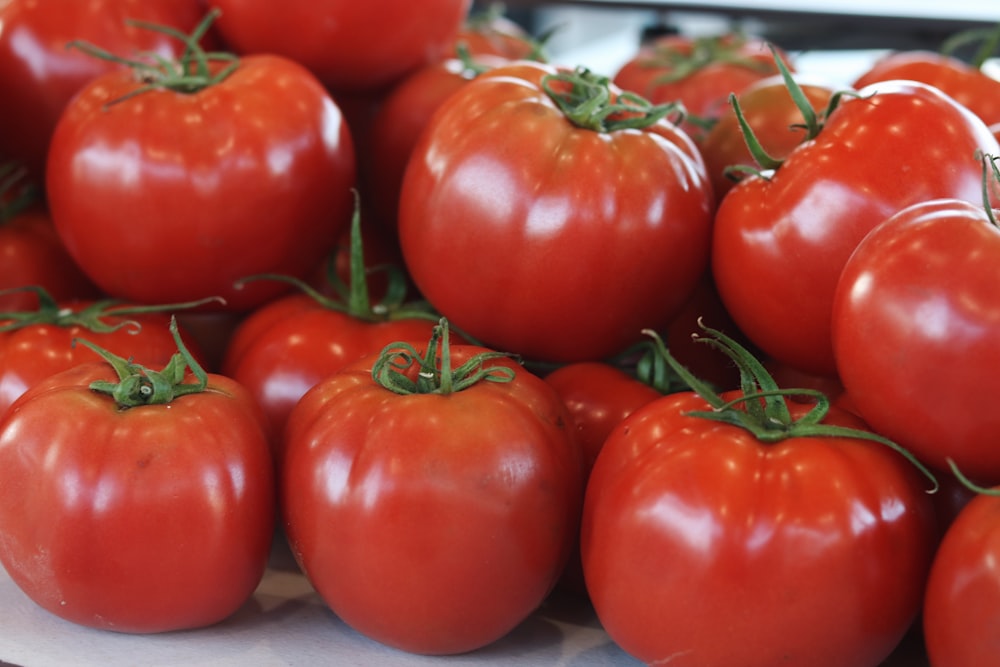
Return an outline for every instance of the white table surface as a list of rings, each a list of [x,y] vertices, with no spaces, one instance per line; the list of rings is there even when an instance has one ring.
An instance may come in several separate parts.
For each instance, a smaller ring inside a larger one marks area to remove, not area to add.
[[[262,667],[334,665],[340,667],[376,665],[380,667],[498,665],[561,665],[577,667],[600,665],[640,665],[610,641],[588,603],[568,594],[556,594],[508,636],[477,652],[444,658],[414,655],[391,649],[366,638],[347,627],[323,603],[291,559],[286,547],[279,544],[271,558],[271,564],[251,600],[226,621],[206,629],[153,635],[132,635],[102,631],[79,626],[54,616],[31,602],[0,567],[0,665],[26,667]]]

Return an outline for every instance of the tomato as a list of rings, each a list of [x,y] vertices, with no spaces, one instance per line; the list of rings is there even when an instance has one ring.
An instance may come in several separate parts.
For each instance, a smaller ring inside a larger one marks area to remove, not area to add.
[[[94,80],[69,104],[54,133],[47,172],[47,190],[53,221],[70,254],[101,289],[116,298],[155,304],[223,296],[228,310],[246,311],[281,293],[284,285],[260,282],[238,291],[233,283],[250,275],[271,272],[302,277],[332,249],[350,220],[355,172],[353,145],[340,110],[315,77],[297,63],[276,55],[244,56],[222,80],[203,79],[195,92],[173,90],[165,79],[147,90],[131,71],[113,71]],[[209,66],[214,75],[222,72],[223,60]]]
[[[913,203],[945,196],[981,202],[981,169],[976,152],[997,153],[997,141],[980,119],[937,89],[917,82],[886,82],[844,97],[813,138],[796,147],[776,169],[744,179],[721,200],[715,218],[712,257],[713,270],[719,295],[738,327],[764,354],[803,371],[819,375],[837,374],[831,338],[832,299],[844,263],[867,232],[897,211]]]
[[[802,112],[791,96],[787,85],[782,75],[774,75],[755,81],[736,96],[741,112],[764,149],[774,158],[781,159],[807,138],[807,132]],[[719,109],[718,119],[699,143],[717,197],[721,198],[742,176],[739,172],[727,173],[730,167],[759,167],[750,152],[734,108]],[[793,75],[800,88],[815,110],[825,109],[836,90],[832,85],[800,75]]]
[[[904,446],[932,466],[946,471],[952,459],[964,474],[987,484],[1000,483],[1000,452],[994,444],[1000,421],[991,398],[1000,386],[995,370],[1000,360],[995,340],[1000,333],[1000,307],[994,290],[1000,259],[1000,231],[983,206],[961,201],[944,199],[922,202],[903,209],[870,231],[846,262],[833,301],[833,344],[840,377],[858,413],[876,430]]]
[[[95,299],[101,296],[100,292],[83,273],[68,254],[33,184],[23,181],[26,171],[11,164],[0,165],[0,320],[3,312],[21,311],[37,307],[39,303],[35,291],[18,289],[38,285],[58,300],[81,299]]]
[[[988,125],[1000,122],[1000,82],[975,65],[951,55],[921,50],[908,50],[889,53],[875,61],[872,66],[860,75],[853,84],[855,88],[868,87],[877,89],[876,83],[897,79],[915,80],[931,85],[941,90],[968,108]]]
[[[0,90],[5,90],[3,124],[0,130],[0,154],[23,162],[35,178],[43,178],[48,145],[58,119],[71,97],[94,77],[117,67],[114,63],[89,57],[78,50],[66,48],[72,40],[86,40],[118,53],[132,55],[144,51],[170,58],[179,56],[185,46],[166,35],[145,30],[131,24],[129,20],[141,20],[169,26],[187,33],[202,19],[203,9],[201,0],[89,0],[85,2],[66,2],[62,0],[7,0],[0,4]]]
[[[503,5],[498,3],[487,6],[484,10],[475,12],[467,16],[455,39],[456,44],[472,55],[493,55],[512,60],[521,59],[536,59],[544,45],[537,43],[523,26],[503,14]]]
[[[464,60],[458,57],[446,58],[423,67],[407,76],[385,95],[376,113],[370,128],[370,160],[366,182],[370,190],[370,200],[382,226],[393,239],[397,236],[397,220],[402,183],[408,162],[419,137],[433,114],[447,97],[475,78],[481,71],[509,63],[509,59],[493,55],[480,55]]]
[[[404,261],[419,292],[457,327],[489,347],[523,355],[526,359],[559,362],[603,359],[639,340],[642,327],[663,327],[683,306],[707,268],[714,201],[700,155],[690,138],[662,115],[666,110],[635,101],[632,113],[617,113],[605,106],[587,118],[569,108],[575,104],[588,105],[604,95],[617,102],[619,91],[604,78],[585,71],[570,71],[539,63],[524,61],[486,71],[445,100],[426,127],[408,162],[400,198],[399,233]]]
[[[299,62],[315,74],[330,90],[352,92],[378,90],[390,85],[409,72],[444,56],[452,44],[469,11],[471,0],[423,0],[418,3],[402,0],[362,3],[351,0],[293,0],[279,4],[266,0],[209,0],[208,5],[222,11],[218,26],[221,36],[233,50],[243,54],[258,53],[278,54]]]
[[[293,554],[318,593],[340,619],[359,632],[383,644],[420,654],[454,654],[482,648],[507,634],[540,605],[558,580],[576,535],[583,487],[581,458],[564,407],[552,387],[511,360],[479,346],[461,345],[439,350],[452,369],[486,373],[475,381],[446,369],[433,341],[368,357],[327,378],[305,394],[290,414],[281,465],[280,494],[284,525]],[[411,383],[429,384],[400,390],[404,380],[382,384],[388,364]],[[455,389],[442,388],[447,376]]]
[[[658,37],[643,45],[614,75],[613,80],[622,89],[633,91],[656,103],[680,101],[686,110],[697,122],[685,122],[683,128],[699,140],[707,128],[724,113],[731,93],[739,93],[755,81],[778,73],[772,53],[765,40],[733,32],[703,37],[670,34]]]
[[[644,663],[705,667],[770,667],[782,663],[827,667],[876,667],[896,648],[918,613],[935,540],[934,512],[918,469],[887,445],[872,441],[861,420],[836,409],[773,397],[753,413],[749,396],[742,391],[700,395],[687,390],[659,398],[628,415],[607,438],[589,477],[582,519],[581,555],[588,592],[601,625],[621,648]],[[760,382],[753,391],[771,389]]]
[[[108,362],[93,362],[56,374],[28,391],[0,420],[0,560],[17,586],[39,606],[61,618],[89,627],[132,633],[149,633],[207,626],[230,616],[251,596],[267,565],[274,528],[275,499],[273,464],[253,400],[238,384],[223,376],[187,374],[183,387],[168,381],[176,395],[170,402],[130,403],[91,388],[94,382],[118,383],[122,378]],[[141,372],[140,387],[151,388],[154,376]],[[139,373],[132,364],[122,371]]]
[[[1000,498],[994,492],[977,495],[963,508],[947,531],[937,552],[929,576],[924,604],[922,628],[930,664],[936,667],[977,667],[995,662],[1000,652],[1000,635],[997,628],[1000,615],[1000,577],[996,564],[1000,556]]]
[[[35,293],[39,304],[36,310],[17,313],[0,313],[0,414],[28,389],[55,373],[95,360],[94,353],[85,346],[73,344],[75,339],[87,338],[119,356],[134,358],[136,362],[155,367],[165,365],[176,351],[176,346],[168,330],[169,316],[162,312],[134,312],[132,304],[103,301],[54,301],[49,295]],[[185,329],[182,334],[193,356],[200,362],[204,359],[201,349]]]

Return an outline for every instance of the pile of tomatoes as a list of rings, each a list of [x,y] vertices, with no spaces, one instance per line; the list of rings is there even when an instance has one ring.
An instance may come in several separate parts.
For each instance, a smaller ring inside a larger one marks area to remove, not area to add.
[[[1000,369],[1000,231],[997,226],[1000,85],[975,64],[941,53],[893,53],[849,85],[815,80],[777,46],[744,34],[656,37],[615,73],[549,60],[545,42],[495,11],[478,14],[466,0],[358,4],[339,1],[105,0],[55,7],[55,0],[0,1],[0,89],[8,90],[0,148],[0,563],[28,596],[53,613],[82,625],[137,634],[203,627],[227,618],[254,593],[277,532],[321,597],[346,624],[386,645],[431,656],[478,650],[509,633],[559,587],[582,595],[616,644],[641,661],[703,666],[878,666],[917,628],[932,665],[971,666],[997,662],[1000,609],[1000,420],[993,409]]]

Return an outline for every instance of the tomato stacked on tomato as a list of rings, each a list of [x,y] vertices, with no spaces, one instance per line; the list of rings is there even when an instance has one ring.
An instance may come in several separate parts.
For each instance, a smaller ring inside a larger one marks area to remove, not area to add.
[[[620,90],[598,74],[524,61],[486,71],[443,102],[413,149],[400,194],[399,231],[404,260],[418,290],[459,329],[492,347],[543,361],[595,360],[614,354],[639,339],[642,327],[664,327],[689,298],[707,268],[714,201],[701,156],[691,139],[667,117],[673,107],[655,105]]]

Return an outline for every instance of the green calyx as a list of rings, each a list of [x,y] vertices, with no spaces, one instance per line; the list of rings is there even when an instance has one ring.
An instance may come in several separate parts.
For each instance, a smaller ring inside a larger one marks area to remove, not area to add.
[[[407,301],[407,278],[402,268],[391,263],[368,268],[365,264],[360,212],[360,195],[355,189],[354,194],[355,204],[351,224],[349,240],[349,285],[337,273],[335,257],[330,257],[327,263],[326,281],[337,297],[330,298],[303,280],[289,275],[265,273],[246,277],[236,282],[235,287],[241,290],[247,283],[259,280],[273,280],[290,284],[308,296],[325,309],[342,313],[366,322],[378,322],[402,319],[422,319],[437,322],[440,318],[426,301]],[[378,302],[372,302],[368,287],[368,276],[383,271],[387,278],[386,292]]]
[[[813,106],[783,59],[773,45],[769,45],[779,72],[791,97],[803,118],[802,128],[806,131],[801,143],[815,139],[822,131],[825,120],[836,109],[845,95],[853,94],[852,91],[841,91],[834,94],[825,110],[818,112]],[[733,109],[748,149],[759,168],[747,167],[743,165],[737,165],[725,168],[726,174],[747,173],[764,176],[780,167],[785,160],[773,157],[764,149],[742,112],[736,93],[731,93],[728,99]]]
[[[712,64],[721,63],[734,65],[757,72],[766,73],[772,70],[767,64],[741,53],[741,49],[746,43],[746,36],[739,34],[716,35],[697,38],[692,43],[692,51],[685,53],[671,47],[654,48],[650,57],[645,58],[638,63],[641,67],[664,68],[665,72],[653,80],[654,85],[668,84],[683,80]]]
[[[67,328],[77,326],[95,333],[108,333],[124,328],[131,329],[134,334],[142,328],[136,320],[125,319],[112,323],[107,322],[104,318],[113,317],[119,318],[133,315],[190,309],[211,303],[223,302],[220,297],[212,297],[194,301],[170,304],[144,305],[124,304],[118,300],[108,299],[96,301],[78,310],[70,307],[60,305],[42,286],[27,286],[0,290],[0,294],[24,291],[31,291],[37,295],[39,303],[37,310],[16,312],[0,312],[0,333],[16,330],[36,325],[49,325]]]
[[[35,183],[29,181],[27,169],[23,166],[13,162],[5,162],[0,165],[0,224],[12,219],[33,204],[41,200],[41,192]]]
[[[388,390],[400,395],[429,394],[449,395],[466,389],[481,382],[511,382],[515,376],[515,370],[506,366],[484,366],[489,360],[511,356],[501,352],[485,352],[475,355],[457,368],[452,367],[449,326],[445,317],[434,327],[426,352],[422,356],[413,345],[407,342],[394,342],[383,348],[371,371],[373,380]],[[416,365],[415,379],[411,376],[414,365]]]
[[[612,93],[609,77],[597,74],[581,66],[574,70],[545,75],[541,82],[542,88],[569,120],[578,127],[599,132],[609,132],[628,129],[641,129],[652,126],[672,113],[678,114],[677,123],[685,116],[683,106],[676,102],[655,105],[633,92]]]
[[[830,409],[829,398],[820,391],[803,388],[781,389],[762,364],[745,348],[722,332],[701,325],[708,337],[698,336],[697,340],[709,345],[727,355],[740,371],[740,394],[736,399],[728,400],[719,395],[710,385],[696,377],[671,355],[660,337],[653,330],[644,330],[654,341],[660,353],[676,374],[684,380],[690,388],[709,404],[710,410],[688,412],[689,416],[712,420],[741,428],[749,432],[760,442],[775,443],[798,437],[836,437],[866,440],[886,446],[900,454],[933,483],[929,492],[935,492],[939,485],[933,473],[909,452],[894,442],[870,431],[823,423]],[[812,400],[813,407],[804,415],[794,420],[786,400],[794,395]]]
[[[208,381],[207,373],[190,353],[180,336],[175,318],[171,316],[170,331],[178,347],[178,351],[161,371],[156,371],[122,358],[84,339],[74,339],[97,353],[115,369],[119,382],[94,381],[89,389],[112,397],[121,410],[142,406],[167,404],[181,396],[205,391]],[[192,383],[184,383],[189,367],[196,380]]]
[[[239,58],[234,54],[226,52],[206,52],[199,44],[221,11],[214,7],[189,35],[168,26],[133,20],[128,21],[129,25],[154,31],[174,37],[184,43],[185,49],[177,60],[166,58],[154,52],[143,53],[134,58],[124,58],[83,40],[75,40],[68,43],[68,48],[76,48],[94,57],[129,67],[134,71],[138,79],[145,84],[128,94],[109,102],[107,107],[152,90],[161,89],[187,94],[191,94],[224,81],[239,65]]]
[[[940,51],[943,55],[957,57],[957,53],[960,49],[970,46],[976,47],[975,51],[969,60],[970,65],[976,69],[981,70],[986,61],[997,53],[1000,48],[1000,23],[996,27],[971,29],[954,34],[942,43]]]

